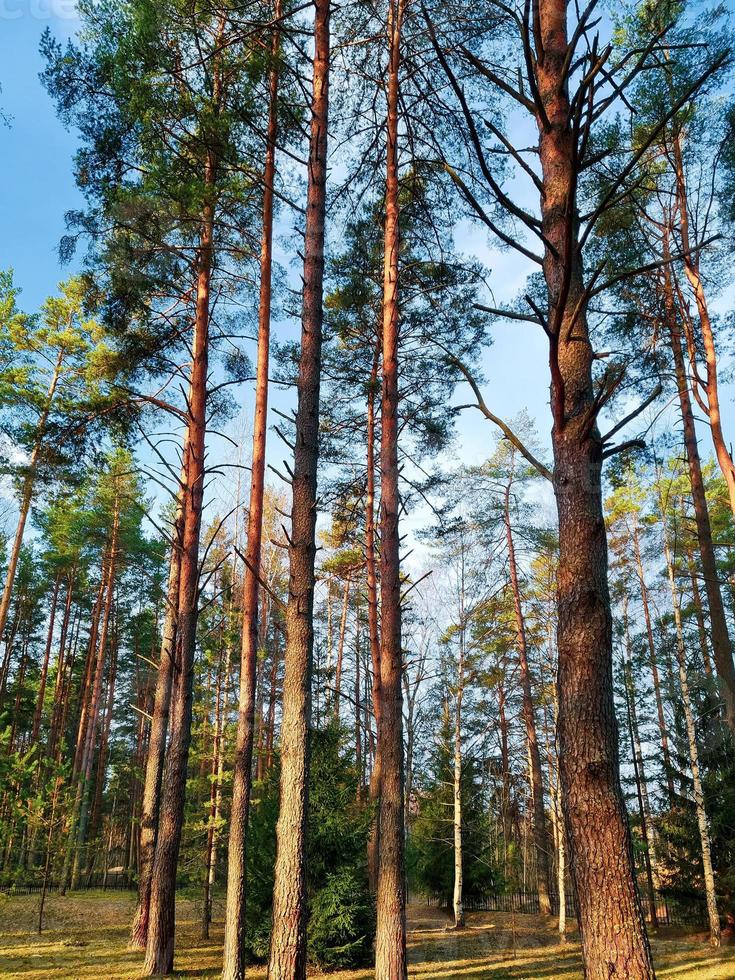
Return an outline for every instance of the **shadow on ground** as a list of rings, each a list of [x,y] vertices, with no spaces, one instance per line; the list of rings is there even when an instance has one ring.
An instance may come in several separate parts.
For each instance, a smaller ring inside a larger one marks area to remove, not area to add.
[[[45,931],[40,937],[35,933],[39,897],[0,898],[0,977],[30,980],[132,980],[140,975],[142,953],[127,949],[128,932],[134,906],[133,895],[87,892],[62,897],[55,894],[48,897]],[[409,910],[409,937],[410,977],[425,980],[582,980],[582,969],[578,943],[574,934],[560,946],[553,922],[533,916],[507,913],[469,913],[466,930],[455,931],[443,911],[414,905]],[[735,976],[735,947],[712,951],[701,936],[684,937],[663,931],[653,940],[658,977],[674,980],[733,980]],[[197,904],[183,899],[178,904],[177,976],[183,980],[218,977],[221,969],[222,925],[222,903],[215,904],[215,919],[209,940],[200,939]],[[370,969],[328,974],[331,980],[368,980],[374,975]],[[263,980],[266,970],[255,965],[248,973],[255,980]]]

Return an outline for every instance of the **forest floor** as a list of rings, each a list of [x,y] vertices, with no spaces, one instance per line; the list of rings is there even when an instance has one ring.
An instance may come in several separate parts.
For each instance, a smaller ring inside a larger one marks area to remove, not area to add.
[[[142,953],[127,949],[127,937],[134,904],[133,893],[85,892],[70,896],[48,895],[44,934],[35,935],[39,896],[0,898],[0,977],[27,980],[100,980],[131,980],[139,975]],[[411,977],[421,980],[577,980],[582,976],[578,943],[572,938],[563,946],[558,945],[553,923],[545,924],[536,917],[503,913],[469,913],[467,930],[456,932],[449,928],[449,919],[439,910],[416,905],[409,909]],[[732,980],[735,976],[735,945],[712,952],[703,936],[683,935],[665,930],[654,941],[657,977],[678,980]],[[211,940],[201,940],[196,904],[182,899],[178,911],[176,976],[190,980],[220,976],[223,904],[216,905]],[[370,969],[328,974],[330,980],[369,980],[374,975]],[[254,966],[248,976],[262,980],[266,971]]]

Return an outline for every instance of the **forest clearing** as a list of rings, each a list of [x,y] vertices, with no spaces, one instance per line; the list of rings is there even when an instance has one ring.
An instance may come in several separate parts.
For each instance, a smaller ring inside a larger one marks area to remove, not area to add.
[[[129,948],[126,924],[132,914],[134,899],[132,895],[91,892],[51,900],[47,931],[42,937],[34,936],[38,899],[16,897],[0,901],[0,975],[11,980],[78,980],[103,976],[112,980],[135,980],[140,974],[141,954]],[[413,903],[408,908],[408,944],[409,976],[421,980],[481,980],[484,976],[496,980],[580,980],[582,973],[580,949],[576,937],[570,936],[565,945],[559,945],[550,922],[545,927],[534,915],[470,912],[466,931],[455,931],[449,913]],[[729,980],[735,973],[735,945],[712,951],[703,936],[681,936],[681,930],[664,930],[663,936],[654,938],[654,954],[658,976],[689,980]],[[186,951],[177,968],[176,976],[184,980],[218,976],[223,936],[222,917],[225,905],[217,898],[210,940],[202,940],[198,927],[196,903],[183,900],[177,914]],[[373,975],[370,969],[324,972],[309,968],[308,976],[324,976],[334,980],[367,980]],[[265,969],[253,966],[248,974],[259,980],[265,976]]]
[[[0,432],[0,915],[5,975],[40,978],[209,976],[229,980],[467,978],[623,980],[735,978],[735,159],[735,0],[0,0]]]

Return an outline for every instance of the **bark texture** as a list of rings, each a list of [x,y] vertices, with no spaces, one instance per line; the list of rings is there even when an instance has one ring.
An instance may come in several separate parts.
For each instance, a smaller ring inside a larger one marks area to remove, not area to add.
[[[735,668],[718,576],[710,521],[689,387],[686,374],[681,332],[677,313],[670,266],[666,264],[662,270],[663,314],[671,348],[682,419],[683,432],[689,472],[698,543],[710,615],[712,649],[728,726],[735,734]],[[664,258],[670,258],[668,241],[665,235],[663,249]]]
[[[375,975],[382,980],[403,980],[407,976],[404,855],[404,800],[402,690],[401,599],[399,514],[400,509],[398,452],[399,402],[398,348],[399,344],[399,247],[398,112],[403,0],[395,0],[390,4],[389,32],[389,67],[387,85],[387,127],[382,339],[381,454],[381,550],[380,554],[381,638],[380,670],[381,678],[381,721],[378,730],[378,750],[380,772],[376,952]]]
[[[199,601],[199,547],[205,476],[205,466],[211,273],[213,264],[214,204],[208,201],[203,210],[197,269],[196,304],[189,392],[187,435],[184,450],[182,497],[182,535],[174,660],[174,681],[171,698],[170,731],[166,756],[151,885],[147,944],[143,972],[145,976],[167,975],[173,971],[175,940],[175,904],[176,876],[182,829],[192,716],[195,643]],[[211,153],[206,166],[205,183],[211,194],[215,176],[215,161]]]
[[[575,886],[586,975],[590,980],[608,980],[612,975],[641,980],[653,977],[654,970],[637,888],[630,832],[619,777],[618,734],[613,700],[611,607],[608,586],[608,557],[601,488],[602,444],[598,428],[592,373],[593,352],[588,330],[582,265],[578,245],[576,143],[565,76],[568,45],[566,0],[538,0],[536,24],[538,57],[535,74],[546,118],[538,117],[540,159],[544,192],[541,199],[542,230],[547,242],[542,265],[548,293],[554,486],[559,524],[558,619],[558,678],[560,769],[572,880]]]
[[[165,751],[173,681],[182,539],[183,498],[180,492],[170,559],[165,612],[151,723],[142,792],[138,860],[138,901],[131,931],[130,946],[144,950],[147,945],[152,873],[158,824]],[[185,476],[182,472],[182,483]]]
[[[273,920],[268,972],[270,980],[302,980],[306,975],[306,859],[305,849],[311,709],[315,540],[321,352],[322,344],[324,252],[327,163],[327,135],[330,46],[330,0],[315,0],[313,81],[304,257],[302,329],[292,493],[291,536],[289,550],[289,593],[286,617],[286,639],[281,732],[281,780],[273,902]]]
[[[265,161],[263,177],[262,229],[258,323],[258,343],[250,493],[243,591],[243,619],[237,737],[229,840],[223,969],[222,980],[241,980],[245,973],[246,841],[251,790],[258,637],[258,606],[261,559],[267,429],[274,197],[274,186],[276,175],[276,143],[278,131],[278,74],[279,34],[275,31],[271,51],[274,60],[269,77],[269,110]],[[275,1],[274,18],[280,18],[280,0]]]

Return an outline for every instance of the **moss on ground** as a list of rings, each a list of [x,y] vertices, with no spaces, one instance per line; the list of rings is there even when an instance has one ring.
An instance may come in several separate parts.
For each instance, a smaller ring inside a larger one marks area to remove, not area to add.
[[[45,929],[41,937],[35,933],[39,897],[0,897],[0,976],[25,980],[131,980],[139,976],[142,954],[127,948],[128,929],[134,906],[133,894],[86,892],[62,897],[54,893],[48,897]],[[580,980],[582,972],[578,945],[573,936],[563,947],[558,944],[554,928],[535,917],[500,913],[470,913],[466,930],[456,932],[448,928],[448,920],[439,910],[414,906],[409,915],[411,976],[421,980]],[[658,977],[674,980],[731,980],[735,975],[735,946],[712,952],[702,936],[675,937],[664,930],[654,943]],[[197,904],[182,898],[178,908],[177,977],[189,979],[219,977],[221,965],[222,904],[217,902],[210,940],[201,940]],[[329,974],[332,980],[367,980],[373,976],[369,969]],[[262,980],[266,971],[254,966],[248,976]]]

